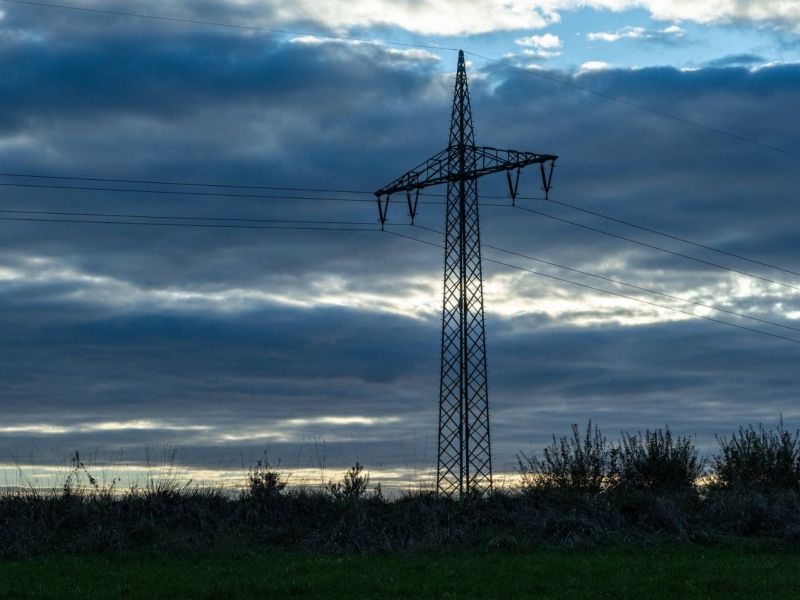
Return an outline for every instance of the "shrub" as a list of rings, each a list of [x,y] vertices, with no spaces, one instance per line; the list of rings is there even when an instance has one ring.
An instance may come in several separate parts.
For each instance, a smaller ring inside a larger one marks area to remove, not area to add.
[[[718,485],[727,488],[788,489],[797,489],[800,485],[800,431],[793,434],[785,429],[781,418],[778,430],[765,430],[761,424],[757,430],[751,425],[747,428],[742,427],[729,438],[717,437],[721,452],[713,460],[713,474]]]
[[[286,487],[288,482],[279,472],[271,467],[266,455],[261,459],[259,459],[254,467],[249,470],[246,479],[246,487],[243,495],[248,499],[256,501],[263,501],[273,499],[279,496]]]
[[[517,456],[523,487],[528,488],[546,487],[588,492],[600,492],[604,487],[610,473],[611,453],[606,439],[596,427],[592,428],[592,423],[589,419],[585,434],[581,435],[577,424],[572,424],[572,437],[563,436],[557,440],[554,435],[552,443],[543,449],[542,458],[532,454],[528,455],[521,453]]]
[[[611,452],[611,483],[615,488],[662,491],[684,491],[692,489],[704,470],[705,462],[699,456],[699,452],[689,438],[681,437],[674,438],[668,427],[664,430],[658,429],[653,432],[648,430],[643,434],[632,435],[625,433]]]
[[[366,496],[369,480],[369,474],[363,474],[364,466],[357,462],[345,474],[342,481],[337,483],[329,482],[326,487],[327,490],[334,498],[342,500],[356,500]]]

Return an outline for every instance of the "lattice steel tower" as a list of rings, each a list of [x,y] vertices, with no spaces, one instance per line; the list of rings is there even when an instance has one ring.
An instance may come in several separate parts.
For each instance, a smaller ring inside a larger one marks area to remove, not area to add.
[[[386,224],[390,195],[405,191],[412,225],[416,216],[420,189],[434,185],[447,184],[440,392],[439,410],[437,489],[440,494],[448,496],[490,490],[492,485],[492,464],[487,377],[477,179],[484,175],[506,171],[512,203],[516,201],[521,169],[526,165],[539,164],[544,192],[549,192],[556,156],[475,146],[470,99],[463,50],[459,54],[448,147],[390,184],[375,192],[382,226]]]

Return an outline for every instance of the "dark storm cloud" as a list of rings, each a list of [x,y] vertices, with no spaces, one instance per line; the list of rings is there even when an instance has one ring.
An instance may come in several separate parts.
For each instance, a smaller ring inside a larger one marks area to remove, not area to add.
[[[762,65],[768,62],[765,58],[754,54],[738,54],[734,55],[730,55],[715,59],[706,63],[707,67],[715,68],[748,66],[755,65]]]
[[[749,252],[771,263],[796,265],[792,252],[790,222],[779,217],[792,211],[792,159],[742,142],[665,119],[615,103],[563,89],[525,74],[497,71],[507,82],[496,89],[492,103],[503,110],[483,112],[493,120],[485,125],[489,131],[509,133],[501,143],[519,145],[535,135],[535,147],[562,155],[554,198],[616,215],[622,215],[636,222],[731,248],[747,246]],[[752,72],[745,69],[714,69],[686,72],[665,68],[593,73],[578,78],[582,86],[794,151],[796,125],[786,119],[790,106],[800,98],[796,86],[798,66],[782,66]],[[587,232],[574,232],[571,239],[607,247],[619,244]],[[674,258],[636,252],[648,258],[648,267],[675,265]],[[526,124],[525,128],[502,127],[501,120]],[[559,210],[559,215],[587,222],[574,212]],[[678,263],[679,269],[692,269],[691,263]],[[613,226],[600,222],[605,229]]]
[[[278,457],[296,456],[316,436],[329,437],[335,459],[403,464],[401,445],[435,431],[438,358],[439,250],[376,233],[172,229],[4,222],[0,242],[0,340],[1,453],[36,445],[65,453],[74,447],[132,448],[169,442],[186,445],[195,461],[211,467],[267,444]],[[1,40],[0,154],[5,170],[372,190],[445,146],[452,79],[434,59],[371,45],[288,43],[268,35],[50,15],[41,20],[8,9]],[[528,310],[516,316],[488,307],[490,371],[498,465],[507,465],[518,449],[590,416],[612,431],[668,424],[710,443],[712,433],[782,413],[794,419],[796,345],[705,322],[605,323],[591,293],[529,276],[493,297]],[[470,68],[478,143],[561,155],[552,197],[793,268],[796,262],[796,159],[656,116],[496,65]],[[733,67],[684,72],[665,68],[579,74],[551,73],[578,85],[795,151],[798,65],[755,69]],[[800,308],[793,290],[758,288],[755,300],[738,295],[730,274],[509,208],[486,207],[483,212],[484,241],[566,264],[777,320]],[[104,193],[3,188],[3,208],[146,214],[375,221],[372,204]],[[729,265],[734,261],[530,199],[526,206]],[[423,205],[419,222],[441,229],[442,205]],[[582,309],[563,308],[565,319],[540,307],[585,298]],[[489,256],[572,278],[562,272],[486,250]],[[373,418],[375,423],[320,422],[319,417]],[[735,262],[736,267],[787,280],[786,274]],[[540,195],[534,174],[525,174],[523,194]],[[486,195],[504,194],[501,180],[481,184]],[[633,307],[612,310],[615,319],[640,317]],[[488,279],[513,272],[488,262]],[[406,222],[403,207],[393,206],[392,222]],[[35,433],[40,424],[59,425],[58,432]],[[411,234],[438,242],[436,235],[418,230]],[[118,425],[138,421],[152,422],[145,428]]]

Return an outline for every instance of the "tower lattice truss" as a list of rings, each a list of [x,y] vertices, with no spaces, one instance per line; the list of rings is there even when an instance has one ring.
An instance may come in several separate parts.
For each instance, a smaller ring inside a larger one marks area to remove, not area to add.
[[[521,170],[526,166],[538,164],[545,194],[550,190],[556,156],[475,146],[470,97],[463,50],[459,54],[448,147],[376,192],[380,222],[385,227],[391,195],[405,193],[412,224],[416,216],[420,190],[435,185],[447,185],[446,224],[444,239],[444,271],[438,442],[437,489],[441,495],[449,496],[489,491],[492,486],[492,463],[482,273],[480,228],[478,201],[478,178],[501,171],[506,173],[512,203],[516,201]]]

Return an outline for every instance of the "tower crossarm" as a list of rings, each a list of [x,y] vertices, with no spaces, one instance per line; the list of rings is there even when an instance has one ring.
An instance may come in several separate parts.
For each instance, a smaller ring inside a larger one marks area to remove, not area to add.
[[[450,171],[450,153],[449,148],[445,148],[416,167],[401,176],[386,186],[375,192],[375,196],[389,196],[393,194],[409,191],[415,191],[428,187],[441,184],[451,180]]]
[[[375,192],[378,205],[380,221],[382,225],[386,222],[389,200],[392,195],[404,192],[407,196],[410,216],[414,220],[420,190],[433,186],[467,180],[474,180],[493,173],[506,172],[508,177],[509,191],[512,201],[516,200],[520,171],[526,166],[539,165],[542,182],[542,188],[547,196],[550,190],[554,166],[557,156],[548,154],[541,154],[483,146],[469,146],[465,148],[466,153],[472,155],[473,160],[468,161],[471,167],[465,171],[452,167],[458,164],[458,157],[462,149],[457,146],[451,146],[441,151],[387,185]],[[516,177],[513,182],[511,172],[516,172]]]
[[[471,147],[475,157],[475,170],[468,174],[468,179],[477,178],[481,176],[504,171],[508,172],[523,168],[527,166],[538,164],[543,166],[548,163],[552,166],[558,157],[554,155],[542,154],[513,150],[499,149],[485,146],[481,147]],[[549,177],[543,184],[547,190],[549,186]]]

